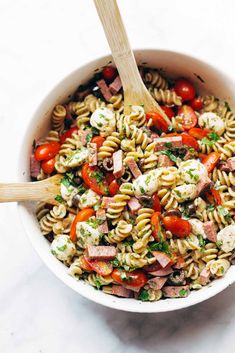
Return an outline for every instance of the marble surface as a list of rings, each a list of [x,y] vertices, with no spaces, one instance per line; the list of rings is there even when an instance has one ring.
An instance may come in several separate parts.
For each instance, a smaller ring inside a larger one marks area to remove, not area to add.
[[[45,267],[30,244],[21,225],[15,204],[0,205],[0,235],[1,239],[0,264],[0,353],[38,353],[87,352],[102,351],[103,353],[138,352],[180,353],[217,352],[229,353],[234,351],[235,307],[234,299],[235,289],[234,285],[215,297],[203,303],[181,311],[158,314],[137,314],[120,312],[97,305],[81,297],[63,284]],[[1,160],[0,181],[16,181],[19,146],[22,142],[25,129],[34,109],[53,85],[79,65],[109,51],[91,0],[50,0],[43,0],[35,2],[28,0],[0,0],[0,119],[1,127],[0,152]],[[235,51],[234,34],[235,18],[235,4],[233,0],[221,1],[211,1],[199,0],[195,3],[184,0],[173,1],[139,0],[119,0],[120,6],[133,48],[156,47],[176,50],[194,54],[217,65],[230,74],[231,79],[235,79],[234,63]]]

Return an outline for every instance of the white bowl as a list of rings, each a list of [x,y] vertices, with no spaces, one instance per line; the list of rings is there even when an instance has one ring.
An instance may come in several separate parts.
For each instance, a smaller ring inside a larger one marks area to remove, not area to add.
[[[67,285],[83,296],[99,304],[116,309],[134,312],[162,312],[174,310],[187,307],[203,301],[211,297],[220,292],[235,281],[235,266],[232,266],[223,278],[215,281],[198,291],[194,291],[186,298],[160,300],[156,302],[143,302],[132,299],[125,299],[112,296],[97,290],[82,281],[77,281],[67,274],[67,267],[58,261],[51,253],[48,241],[41,235],[37,220],[31,203],[19,203],[19,210],[20,216],[27,234],[35,249],[41,258],[51,271]],[[212,67],[206,63],[192,57],[174,52],[159,50],[137,50],[135,53],[137,63],[152,67],[163,68],[170,76],[175,77],[183,76],[188,78],[193,82],[200,93],[212,93],[217,96],[228,101],[233,106],[235,106],[232,95],[235,90],[235,84],[223,73],[216,68]],[[19,181],[29,181],[29,157],[33,140],[42,136],[48,131],[49,127],[50,113],[55,105],[67,99],[69,95],[73,93],[80,84],[84,83],[92,76],[95,71],[108,63],[112,60],[111,56],[106,56],[97,59],[85,65],[73,72],[60,82],[45,98],[38,108],[33,116],[26,132],[21,149],[19,164]]]

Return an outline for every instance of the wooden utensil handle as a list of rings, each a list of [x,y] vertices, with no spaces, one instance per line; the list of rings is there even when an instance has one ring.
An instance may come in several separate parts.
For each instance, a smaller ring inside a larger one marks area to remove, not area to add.
[[[0,186],[0,202],[10,202],[40,200],[43,198],[44,194],[48,197],[47,191],[43,189],[40,183],[28,182],[24,182],[26,183],[1,183]]]
[[[95,5],[104,29],[109,45],[111,49],[114,60],[122,80],[124,90],[139,86],[142,82],[135,59],[129,43],[125,28],[118,8],[116,0],[94,0]]]

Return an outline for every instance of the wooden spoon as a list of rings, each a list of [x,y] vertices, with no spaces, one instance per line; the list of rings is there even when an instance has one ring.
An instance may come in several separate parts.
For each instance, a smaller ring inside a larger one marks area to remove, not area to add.
[[[34,182],[12,183],[0,183],[0,202],[5,202],[28,201],[43,201],[52,204],[56,205],[59,203],[55,199],[56,195],[60,194],[60,183],[63,176],[59,174],[55,175],[42,181]]]
[[[124,113],[127,114],[130,112],[130,105],[143,105],[145,112],[158,111],[170,126],[171,122],[165,113],[160,107],[158,103],[156,102],[148,91],[143,82],[141,77],[132,51],[129,42],[119,10],[116,0],[94,0],[95,5],[99,16],[103,26],[104,31],[112,53],[112,55],[119,73],[122,82],[124,93]]]

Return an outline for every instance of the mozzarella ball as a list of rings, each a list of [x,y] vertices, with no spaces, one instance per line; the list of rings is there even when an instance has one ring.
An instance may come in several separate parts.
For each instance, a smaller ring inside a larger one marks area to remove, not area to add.
[[[151,195],[157,191],[159,185],[158,178],[160,176],[161,172],[157,170],[153,170],[145,174],[139,176],[138,178],[134,180],[133,184],[133,188],[135,196],[139,197],[143,195]]]
[[[72,205],[72,199],[77,193],[77,187],[76,189],[73,185],[69,185],[67,186],[62,183],[61,182],[60,191],[61,195],[64,200],[67,201],[68,206],[71,207]]]
[[[208,175],[207,169],[205,167],[200,161],[196,160],[188,160],[181,163],[180,162],[179,171],[181,179],[187,183],[193,184],[197,184],[202,178],[206,178]]]
[[[92,114],[90,120],[90,125],[94,127],[100,131],[100,135],[103,136],[107,136],[111,134],[111,133],[115,131],[116,123],[115,115],[114,112],[109,109],[105,107],[103,107],[95,110]]]
[[[220,117],[216,114],[212,112],[207,112],[202,114],[201,114],[198,119],[198,123],[200,127],[204,128],[211,129],[220,136],[221,135],[224,133],[225,127],[225,123],[222,119],[221,117]]]
[[[87,161],[89,155],[89,151],[87,148],[83,147],[82,147],[69,154],[65,161],[65,165],[68,167],[72,168],[77,167],[81,165],[85,162]]]
[[[52,254],[58,258],[60,260],[68,264],[76,253],[76,249],[74,243],[71,241],[69,236],[64,234],[62,234],[55,237],[51,244],[51,250]]]
[[[85,248],[89,245],[98,245],[99,243],[100,238],[101,234],[97,228],[97,224],[95,229],[95,225],[92,226],[91,223],[87,222],[78,222],[76,226],[76,230],[77,238],[78,238],[77,243],[81,248]]]
[[[219,277],[223,276],[226,273],[230,266],[230,262],[228,260],[224,259],[219,259],[214,261],[213,261],[208,265],[211,273]]]
[[[92,207],[98,203],[100,199],[100,196],[93,191],[94,190],[89,189],[85,191],[81,196],[79,204],[80,209],[82,209],[88,207]]]
[[[172,194],[178,202],[183,202],[187,200],[191,200],[195,199],[197,194],[196,192],[196,188],[195,184],[186,184],[175,187],[172,191]]]
[[[197,219],[190,219],[187,221],[191,224],[192,228],[192,233],[197,236],[200,235],[205,239],[207,238],[204,230],[203,224],[204,223]]]
[[[222,250],[227,253],[231,251],[235,248],[235,225],[230,225],[218,232],[217,237],[217,242],[221,245],[219,245]]]

